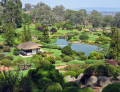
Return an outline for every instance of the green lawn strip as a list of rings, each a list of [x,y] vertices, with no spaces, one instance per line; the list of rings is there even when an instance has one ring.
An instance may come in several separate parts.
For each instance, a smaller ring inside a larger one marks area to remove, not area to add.
[[[62,50],[55,49],[45,48],[41,48],[41,49],[46,51],[49,52],[53,52],[55,53],[50,55],[58,57],[62,54],[61,51]]]
[[[75,60],[69,62],[66,64],[81,64],[85,63],[85,61]]]

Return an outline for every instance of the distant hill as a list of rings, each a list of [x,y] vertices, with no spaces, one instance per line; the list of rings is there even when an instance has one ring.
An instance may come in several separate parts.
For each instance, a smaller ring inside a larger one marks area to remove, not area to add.
[[[89,15],[91,12],[91,11],[96,10],[103,14],[104,15],[113,15],[114,17],[115,13],[120,12],[120,8],[103,8],[105,7],[101,8],[98,7],[94,8],[78,8],[74,10],[86,9]]]

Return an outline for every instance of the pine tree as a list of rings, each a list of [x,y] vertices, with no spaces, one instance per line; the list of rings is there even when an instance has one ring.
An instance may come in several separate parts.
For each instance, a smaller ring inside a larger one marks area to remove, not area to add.
[[[15,41],[14,40],[15,34],[14,29],[11,23],[7,24],[9,25],[6,25],[4,37],[5,39],[5,43],[10,46],[13,46]]]
[[[23,35],[22,39],[22,42],[27,42],[32,40],[32,37],[31,32],[29,26],[29,24],[27,30],[25,25],[24,28]]]
[[[43,42],[48,43],[50,42],[49,31],[49,30],[46,26],[43,31]]]
[[[119,29],[118,29],[114,27],[110,30],[112,30],[112,34],[110,46],[109,51],[109,58],[111,59],[115,59],[116,57],[120,57],[120,34]]]

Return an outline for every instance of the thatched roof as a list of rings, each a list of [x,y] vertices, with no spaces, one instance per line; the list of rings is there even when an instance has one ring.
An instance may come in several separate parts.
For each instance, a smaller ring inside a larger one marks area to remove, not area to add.
[[[43,45],[30,41],[29,42],[25,42],[20,44],[21,45],[16,46],[20,49],[27,50],[32,49],[36,49],[41,47],[39,46],[43,46]]]

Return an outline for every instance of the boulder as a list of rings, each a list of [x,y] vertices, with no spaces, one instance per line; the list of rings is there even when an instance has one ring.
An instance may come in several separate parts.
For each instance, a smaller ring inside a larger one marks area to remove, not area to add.
[[[77,80],[80,80],[82,78],[83,74],[81,73],[77,78]]]
[[[120,82],[120,76],[119,76],[117,78]]]
[[[65,78],[67,82],[74,81],[76,81],[76,78],[75,77],[71,77],[70,75],[68,76],[65,77]]]
[[[98,86],[104,87],[111,83],[111,81],[108,77],[102,76],[100,77],[99,77],[97,82]]]
[[[86,85],[91,85],[97,83],[97,77],[96,76],[92,76],[88,78],[85,82]]]

